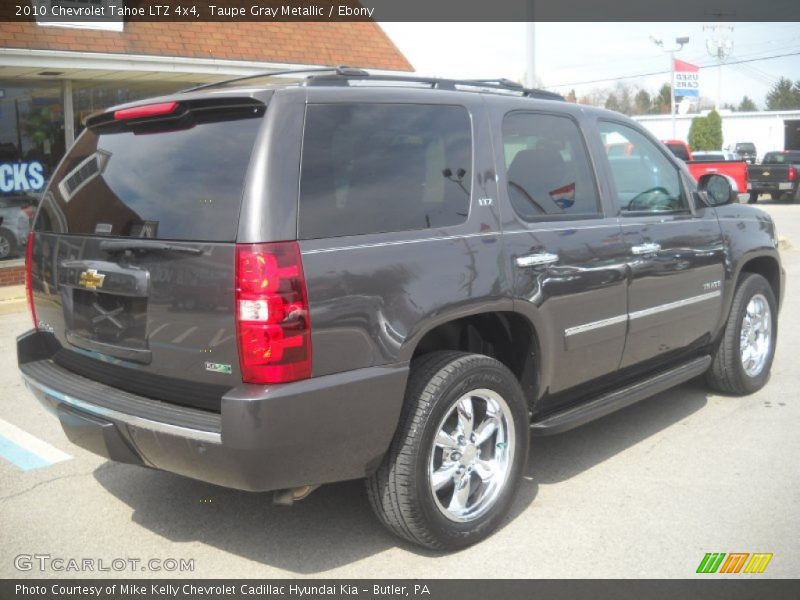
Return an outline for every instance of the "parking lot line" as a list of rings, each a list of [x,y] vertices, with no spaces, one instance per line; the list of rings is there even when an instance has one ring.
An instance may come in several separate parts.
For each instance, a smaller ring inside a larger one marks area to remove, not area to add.
[[[5,421],[0,418],[0,456],[25,471],[49,466],[72,458],[72,456],[39,439],[25,431]]]

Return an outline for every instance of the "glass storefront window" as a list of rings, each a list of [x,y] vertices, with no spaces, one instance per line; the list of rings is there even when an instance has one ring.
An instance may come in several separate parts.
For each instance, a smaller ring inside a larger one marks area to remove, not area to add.
[[[61,82],[40,82],[0,81],[0,195],[24,194],[41,192],[47,179],[65,152],[63,97]]]
[[[65,152],[63,86],[60,81],[45,82],[18,80],[0,80],[0,260],[10,259],[23,254],[30,224],[48,180]]]

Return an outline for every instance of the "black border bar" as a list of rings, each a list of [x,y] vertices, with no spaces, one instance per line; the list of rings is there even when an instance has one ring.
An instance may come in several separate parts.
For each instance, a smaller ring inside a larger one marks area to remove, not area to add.
[[[763,579],[759,576],[742,575],[728,578],[672,580],[446,580],[372,580],[366,579],[334,580],[330,579],[216,580],[163,579],[159,580],[63,579],[0,580],[0,599],[82,600],[86,599],[111,600],[264,600],[293,599],[314,600],[390,600],[407,598],[414,600],[484,600],[496,598],[506,600],[526,599],[569,600],[671,600],[685,598],[695,600],[796,600],[800,595],[800,584],[798,580]]]

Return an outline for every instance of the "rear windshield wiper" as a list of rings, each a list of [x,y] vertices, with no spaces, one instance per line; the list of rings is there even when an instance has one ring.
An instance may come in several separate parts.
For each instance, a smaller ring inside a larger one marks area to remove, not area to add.
[[[100,249],[110,253],[122,252],[127,250],[145,252],[158,251],[167,251],[180,252],[197,255],[203,254],[203,250],[200,248],[184,246],[160,242],[155,242],[151,240],[105,240],[100,243]]]

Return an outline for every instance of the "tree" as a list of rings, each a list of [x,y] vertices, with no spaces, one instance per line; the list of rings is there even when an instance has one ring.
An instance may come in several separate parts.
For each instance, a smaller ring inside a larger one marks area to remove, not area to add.
[[[647,114],[651,111],[652,105],[650,94],[645,90],[641,90],[634,96],[633,109],[633,113],[638,115]]]
[[[738,106],[737,111],[757,111],[758,109],[755,103],[749,97],[745,95],[742,99]]]
[[[800,80],[794,83],[789,79],[781,77],[773,86],[766,97],[766,106],[767,110],[790,110],[800,108]]]
[[[566,97],[565,96],[566,101],[573,103],[577,103],[577,99],[575,90],[574,88],[569,91],[569,92]]]
[[[713,109],[706,117],[708,128],[709,143],[712,144],[710,150],[717,150],[722,148],[723,141],[722,126],[722,120],[719,114]]]
[[[692,151],[711,150],[718,149],[711,143],[710,128],[707,117],[695,117],[692,121],[688,136],[688,142]]]
[[[653,99],[650,112],[653,114],[670,114],[671,102],[670,98],[672,91],[671,85],[666,83],[662,85],[657,94]]]

